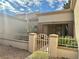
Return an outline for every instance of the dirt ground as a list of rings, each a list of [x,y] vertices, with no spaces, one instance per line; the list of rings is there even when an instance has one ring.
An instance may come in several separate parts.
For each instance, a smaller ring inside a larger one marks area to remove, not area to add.
[[[28,51],[16,48],[7,46],[1,45],[0,46],[0,59],[24,59],[29,55],[31,54],[28,52]]]

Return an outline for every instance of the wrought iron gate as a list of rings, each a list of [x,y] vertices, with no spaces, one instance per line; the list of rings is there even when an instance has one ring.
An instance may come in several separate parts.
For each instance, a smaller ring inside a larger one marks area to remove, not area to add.
[[[47,51],[48,51],[48,36],[45,34],[39,34],[37,35],[36,44],[36,50]]]

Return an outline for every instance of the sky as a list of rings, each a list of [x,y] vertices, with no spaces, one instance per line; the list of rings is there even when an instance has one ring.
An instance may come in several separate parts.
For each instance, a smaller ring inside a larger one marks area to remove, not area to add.
[[[0,0],[0,13],[9,15],[13,16],[17,14],[23,14],[36,13],[44,13],[57,11],[65,9],[63,8],[64,4],[68,3],[68,0]]]

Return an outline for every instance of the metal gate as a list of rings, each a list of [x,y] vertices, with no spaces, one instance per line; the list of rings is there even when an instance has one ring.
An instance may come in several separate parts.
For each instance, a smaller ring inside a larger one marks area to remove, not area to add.
[[[37,35],[36,44],[37,44],[36,47],[37,50],[46,51],[48,51],[48,36],[45,34],[39,34]]]

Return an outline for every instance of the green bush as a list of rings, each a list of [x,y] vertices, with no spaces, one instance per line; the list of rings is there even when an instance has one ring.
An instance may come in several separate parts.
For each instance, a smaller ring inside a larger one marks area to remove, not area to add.
[[[60,37],[58,41],[58,45],[61,46],[67,47],[70,48],[78,48],[77,41],[71,37],[67,36],[65,37]]]
[[[48,53],[46,52],[41,51],[37,51],[32,54],[32,59],[48,59]]]

